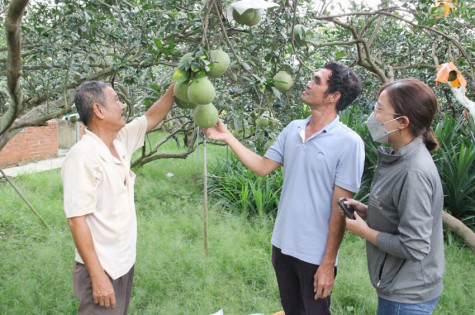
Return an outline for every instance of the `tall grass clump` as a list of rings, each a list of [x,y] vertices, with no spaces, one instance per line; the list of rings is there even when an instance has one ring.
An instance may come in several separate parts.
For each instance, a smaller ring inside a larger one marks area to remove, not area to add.
[[[475,228],[475,124],[469,119],[455,118],[451,115],[440,115],[437,119],[433,127],[440,145],[440,149],[432,154],[441,178],[445,197],[444,202],[445,210],[471,227]],[[230,160],[219,160],[211,170],[214,175],[211,179],[210,188],[213,195],[222,204],[238,213],[258,214],[267,213],[275,213],[278,205],[283,179],[282,168],[264,178],[260,178],[246,168],[232,155]],[[381,144],[373,141],[365,122],[372,108],[369,104],[363,103],[350,107],[339,113],[341,122],[359,134],[365,144],[365,166],[360,189],[354,198],[366,203],[368,202],[371,184],[378,157],[377,150]],[[256,143],[256,151],[262,154],[262,148]]]
[[[283,173],[281,168],[264,177],[260,177],[242,165],[235,155],[231,155],[229,159],[217,159],[215,164],[210,169],[209,191],[212,198],[216,200],[217,204],[224,206],[234,212],[240,214],[263,216],[263,214],[276,214],[283,182]]]
[[[468,226],[475,227],[475,130],[475,125],[473,121],[460,118],[455,118],[451,115],[444,115],[437,123],[434,129],[435,133],[440,145],[440,149],[434,153],[434,159],[438,168],[441,178],[445,195],[444,202],[445,209],[454,216],[461,220]]]

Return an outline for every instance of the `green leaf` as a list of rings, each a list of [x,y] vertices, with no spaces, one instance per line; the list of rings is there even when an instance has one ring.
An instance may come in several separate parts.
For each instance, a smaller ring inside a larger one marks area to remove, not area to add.
[[[161,50],[163,49],[163,45],[160,39],[154,39],[154,42],[157,48],[159,48]]]
[[[251,69],[251,67],[246,62],[242,62],[242,66],[247,70],[250,71]]]
[[[275,87],[271,87],[272,91],[277,98],[280,99],[281,99],[281,95],[280,91],[276,88]]]
[[[194,73],[193,76],[194,79],[199,79],[205,77],[206,75],[205,71],[202,71],[201,69],[201,71]]]
[[[151,88],[156,91],[160,91],[160,86],[156,84],[151,84],[150,87]]]

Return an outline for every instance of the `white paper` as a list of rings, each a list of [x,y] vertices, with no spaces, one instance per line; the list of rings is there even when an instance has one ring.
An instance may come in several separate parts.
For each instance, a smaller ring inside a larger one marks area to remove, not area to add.
[[[212,315],[223,315],[223,309],[220,309],[219,311],[213,314],[209,314]]]

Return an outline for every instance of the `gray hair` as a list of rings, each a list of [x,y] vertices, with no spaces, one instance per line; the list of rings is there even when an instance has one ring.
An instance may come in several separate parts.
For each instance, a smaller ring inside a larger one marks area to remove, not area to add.
[[[92,118],[93,111],[92,107],[94,103],[104,104],[105,99],[105,95],[103,91],[106,87],[110,87],[110,85],[102,82],[96,81],[86,81],[81,84],[77,90],[74,100],[78,113],[82,122],[87,126]]]

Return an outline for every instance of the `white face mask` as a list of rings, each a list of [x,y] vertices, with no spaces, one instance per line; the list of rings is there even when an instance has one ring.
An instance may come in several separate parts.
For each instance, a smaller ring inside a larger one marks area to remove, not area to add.
[[[387,131],[385,124],[396,120],[402,117],[400,117],[390,120],[386,122],[381,122],[377,120],[374,116],[374,111],[368,118],[366,122],[365,122],[369,130],[373,140],[376,142],[383,143],[389,143],[388,136],[390,134],[400,129],[398,128],[396,129],[391,131]]]

